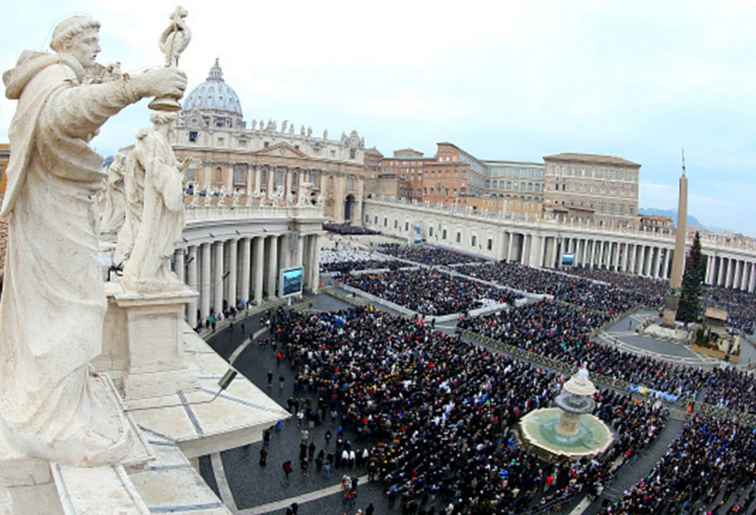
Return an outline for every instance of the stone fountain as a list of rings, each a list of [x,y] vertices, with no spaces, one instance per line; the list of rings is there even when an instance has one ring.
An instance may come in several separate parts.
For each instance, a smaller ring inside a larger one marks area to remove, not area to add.
[[[607,425],[591,413],[595,405],[593,398],[596,388],[589,378],[587,369],[582,368],[563,385],[562,390],[555,400],[556,407],[544,408],[533,411],[522,418],[519,427],[521,438],[526,447],[547,461],[558,461],[562,459],[577,459],[602,453],[608,449],[615,437]]]

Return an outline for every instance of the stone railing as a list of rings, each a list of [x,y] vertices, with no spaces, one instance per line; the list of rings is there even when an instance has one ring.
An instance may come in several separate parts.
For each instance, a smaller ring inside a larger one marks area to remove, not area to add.
[[[273,219],[306,218],[323,218],[323,210],[321,206],[293,206],[289,207],[267,206],[193,206],[187,205],[185,213],[185,219],[187,223],[215,220],[262,218]]]

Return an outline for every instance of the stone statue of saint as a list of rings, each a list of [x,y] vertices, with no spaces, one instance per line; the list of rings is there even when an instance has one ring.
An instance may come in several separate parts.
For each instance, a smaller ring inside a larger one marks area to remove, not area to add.
[[[23,51],[14,68],[2,74],[7,98],[17,101],[17,108],[9,130],[11,156],[7,172],[8,184],[0,213],[8,222],[8,240],[3,293],[0,303],[0,443],[21,456],[77,466],[93,466],[121,461],[131,445],[123,414],[100,395],[102,381],[91,374],[89,362],[101,353],[106,300],[103,282],[97,267],[98,240],[95,232],[92,193],[100,188],[104,174],[101,168],[102,159],[87,144],[108,119],[142,98],[164,95],[182,96],[187,78],[175,68],[160,68],[99,84],[84,84],[85,69],[93,64],[99,51],[99,23],[87,16],[74,16],[56,25],[50,45],[54,53]]]
[[[132,252],[138,232],[142,222],[144,199],[144,170],[136,165],[133,150],[128,152],[125,164],[124,184],[125,198],[125,220],[118,232],[116,248],[113,259],[115,263],[120,265],[125,264]]]
[[[124,177],[126,170],[126,154],[120,151],[115,157],[113,161],[108,168],[105,182],[105,186],[99,196],[99,208],[98,231],[99,235],[113,235],[119,232],[124,223],[126,214],[126,205],[124,185]]]
[[[183,285],[170,267],[170,260],[173,255],[176,243],[181,237],[184,225],[183,172],[188,166],[188,162],[179,165],[168,141],[168,128],[177,117],[177,113],[155,112],[151,118],[155,127],[139,131],[132,154],[135,167],[143,178],[143,212],[140,225],[135,237],[133,249],[124,268],[122,284],[129,291],[150,292],[183,289]]]

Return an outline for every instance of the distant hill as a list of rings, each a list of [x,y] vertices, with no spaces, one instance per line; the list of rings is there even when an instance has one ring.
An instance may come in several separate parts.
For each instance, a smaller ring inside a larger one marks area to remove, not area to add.
[[[677,211],[669,209],[646,208],[642,208],[639,210],[641,215],[652,216],[666,216],[671,218],[676,225],[677,221]],[[689,228],[694,228],[707,229],[695,216],[688,214],[687,219],[687,224]]]

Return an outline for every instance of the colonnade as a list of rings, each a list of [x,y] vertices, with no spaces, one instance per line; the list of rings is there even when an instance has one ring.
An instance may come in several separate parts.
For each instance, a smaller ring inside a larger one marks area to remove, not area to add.
[[[187,308],[187,320],[192,327],[196,327],[199,320],[204,321],[212,313],[217,313],[231,306],[244,309],[250,302],[258,305],[267,299],[274,299],[280,296],[280,272],[288,267],[304,266],[304,289],[317,293],[320,279],[319,274],[320,248],[318,234],[303,234],[295,232],[284,233],[243,236],[189,244],[176,251],[173,262],[174,269],[180,279],[199,293],[199,297],[193,300]]]

